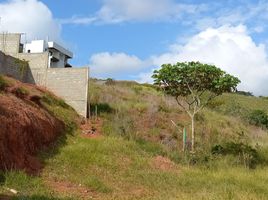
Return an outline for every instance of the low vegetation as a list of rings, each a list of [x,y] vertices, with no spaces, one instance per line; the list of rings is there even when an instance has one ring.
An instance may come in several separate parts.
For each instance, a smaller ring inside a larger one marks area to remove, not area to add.
[[[261,110],[256,110],[252,111],[249,115],[249,122],[254,125],[257,126],[263,127],[264,128],[268,128],[268,116],[265,111]]]
[[[7,82],[3,77],[3,76],[0,75],[0,92],[4,90],[7,86],[8,85]]]
[[[255,110],[262,110],[264,114],[268,112],[268,100],[261,98],[236,94],[223,94],[221,98],[217,98],[196,116],[196,154],[190,154],[191,142],[189,137],[190,129],[189,118],[185,113],[176,108],[176,103],[174,99],[157,90],[151,85],[132,82],[108,80],[108,84],[98,80],[90,80],[90,95],[92,123],[102,122],[102,135],[95,138],[83,136],[78,128],[78,123],[74,120],[76,115],[72,109],[65,108],[64,104],[48,96],[41,97],[41,103],[45,105],[48,110],[63,121],[69,128],[66,135],[61,138],[55,146],[48,151],[40,153],[40,157],[43,161],[45,166],[39,177],[30,177],[21,171],[4,172],[0,173],[0,192],[12,199],[49,200],[90,199],[176,199],[254,199],[268,199],[267,172],[268,134],[266,128],[250,122],[249,117]],[[182,130],[185,126],[187,134],[186,152],[182,152]],[[20,192],[13,197],[7,188],[15,189]]]

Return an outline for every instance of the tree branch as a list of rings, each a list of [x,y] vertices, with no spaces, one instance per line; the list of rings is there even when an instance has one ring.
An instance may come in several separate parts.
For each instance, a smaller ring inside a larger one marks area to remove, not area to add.
[[[183,108],[184,111],[187,112],[188,115],[192,117],[192,113],[188,110],[180,103],[178,97],[180,96],[178,96],[174,99],[176,99],[178,105]]]

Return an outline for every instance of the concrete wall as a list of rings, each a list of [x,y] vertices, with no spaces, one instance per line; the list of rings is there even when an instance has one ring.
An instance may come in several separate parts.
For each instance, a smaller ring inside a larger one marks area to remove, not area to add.
[[[89,70],[86,66],[85,68],[51,68],[47,70],[47,78],[46,87],[59,96],[66,100],[66,104],[67,103],[73,107],[79,114],[83,116],[87,116],[88,91],[88,78]]]
[[[2,62],[5,66],[0,71],[3,74],[11,76],[23,82],[40,85],[45,85],[46,77],[46,72],[48,64],[48,52],[32,54],[22,53],[10,53],[11,56],[7,55],[3,57],[4,54],[0,51],[2,58],[0,58],[0,62]],[[21,73],[19,73],[19,66],[16,62],[16,58],[21,60],[25,60],[29,62],[29,69],[26,73],[25,71],[23,78],[21,77]]]
[[[19,52],[19,48],[21,36],[21,34],[15,34],[3,33],[1,34],[0,35],[0,51],[4,52],[6,54],[17,53]]]
[[[45,85],[46,83],[46,73],[48,66],[48,60],[49,56],[48,52],[43,52],[45,53],[35,53],[31,54],[25,53],[20,53],[16,55],[13,56],[16,57],[22,60],[26,60],[29,61],[29,65],[31,72],[31,76],[29,76],[27,82],[30,83],[40,85]]]
[[[23,82],[29,82],[29,80],[33,80],[33,78],[31,70],[29,68],[27,69],[23,72],[20,65],[19,60],[11,56],[7,55],[0,51],[0,73],[6,75],[14,77],[14,78]]]
[[[57,96],[61,97],[78,112],[81,116],[87,117],[88,91],[88,80],[89,72],[88,68],[48,68],[48,52],[42,53],[31,54],[19,53],[10,53],[10,55],[6,55],[0,51],[0,74],[8,75],[13,77],[23,82],[35,84],[43,86],[55,93]],[[29,70],[22,74],[20,72],[20,67],[18,64],[18,58],[21,60],[25,60],[29,61]]]

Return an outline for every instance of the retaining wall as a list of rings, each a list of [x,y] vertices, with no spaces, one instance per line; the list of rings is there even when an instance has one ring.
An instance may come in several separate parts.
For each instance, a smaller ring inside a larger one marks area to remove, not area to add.
[[[7,54],[14,53],[18,53],[20,49],[20,44],[21,34],[7,33],[3,33],[5,34],[0,34],[0,51],[1,51]]]
[[[88,80],[89,70],[86,66],[85,68],[49,68],[47,71],[47,76],[46,87],[59,96],[66,100],[66,104],[67,103],[73,107],[77,112],[83,116],[87,116],[88,90]]]
[[[88,95],[88,82],[89,70],[87,67],[81,68],[47,68],[48,64],[48,54],[47,52],[39,54],[23,54],[19,53],[15,54],[7,55],[0,51],[0,74],[8,75],[14,77],[14,78],[23,82],[35,84],[43,86],[55,93],[58,96],[62,98],[78,112],[81,116],[87,117]],[[29,61],[29,69],[22,74],[20,71],[20,67],[17,58]]]
[[[14,78],[23,82],[27,82],[31,83],[33,82],[27,81],[33,79],[31,72],[29,69],[29,68],[24,71],[22,71],[22,69],[20,65],[19,60],[11,56],[7,55],[0,51],[0,73],[8,76],[12,76]]]

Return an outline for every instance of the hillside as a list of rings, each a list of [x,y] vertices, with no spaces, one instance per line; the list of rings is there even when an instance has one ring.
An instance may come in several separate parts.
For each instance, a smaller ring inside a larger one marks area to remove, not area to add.
[[[71,108],[60,99],[48,91],[39,87],[28,84],[24,84],[11,78],[0,76],[0,132],[0,161],[1,159],[0,168],[2,170],[9,170],[20,169],[25,171],[30,174],[37,174],[42,167],[42,163],[36,158],[36,154],[41,150],[47,148],[60,137],[67,128],[63,120],[50,109],[50,106],[55,107],[57,106],[66,112],[74,112]]]
[[[268,199],[267,152],[268,137],[266,128],[253,125],[249,122],[248,117],[252,111],[259,109],[268,112],[268,99],[234,94],[225,94],[212,103],[197,116],[197,153],[193,155],[181,151],[181,130],[184,126],[190,132],[188,117],[178,109],[175,101],[170,97],[164,95],[150,85],[142,85],[132,82],[122,82],[90,80],[90,86],[91,116],[92,116],[89,135],[74,126],[72,111],[53,103],[45,104],[50,111],[62,121],[70,127],[64,137],[59,139],[58,145],[48,151],[41,152],[38,157],[44,162],[44,167],[39,176],[29,176],[22,172],[15,171],[2,173],[0,183],[0,191],[4,194],[1,198],[10,199],[51,200],[84,199],[201,199]],[[231,141],[237,144],[243,143],[258,153],[258,160],[251,166],[252,157],[245,157],[252,154],[234,155],[211,155],[211,148],[218,144],[224,144]],[[8,192],[7,188],[16,189],[19,193],[13,196]],[[177,127],[172,124],[171,119],[175,122]]]

